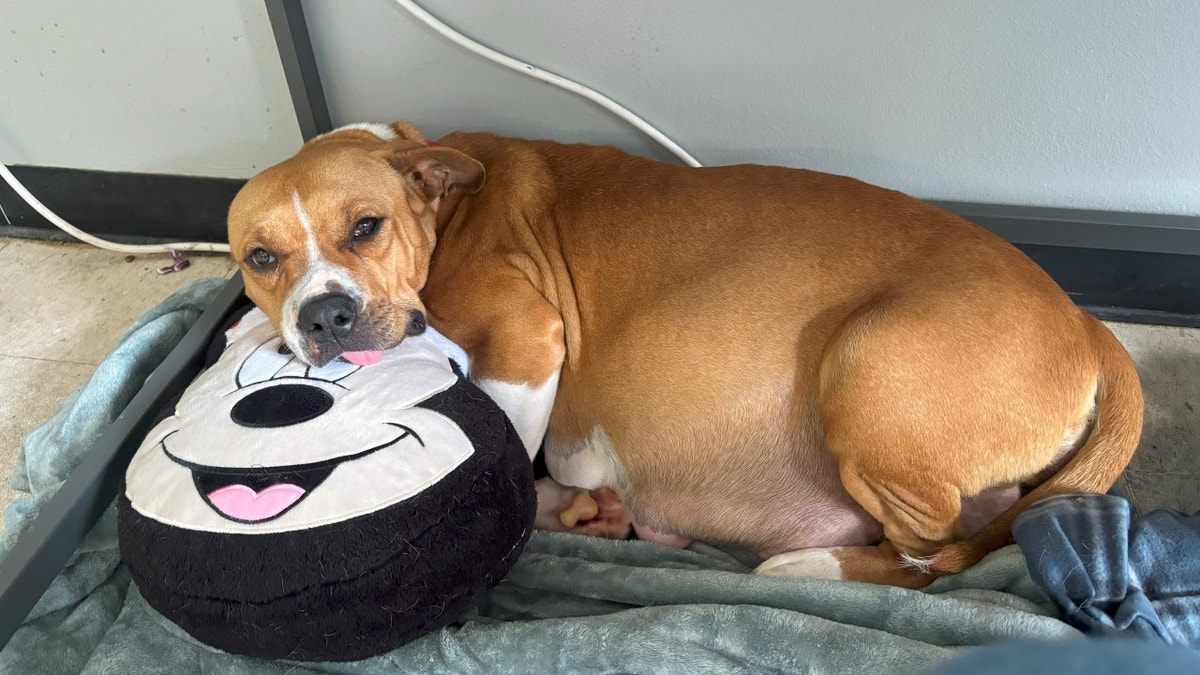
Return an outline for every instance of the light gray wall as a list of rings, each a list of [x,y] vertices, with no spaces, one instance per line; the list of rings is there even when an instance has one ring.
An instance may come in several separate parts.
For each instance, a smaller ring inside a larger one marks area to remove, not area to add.
[[[981,2],[954,0],[762,0],[738,3],[727,0],[423,0],[427,9],[463,32],[495,48],[598,89],[656,124],[705,164],[760,162],[807,167],[851,175],[926,198],[1200,215],[1200,2],[1185,0],[1016,0]],[[457,128],[486,129],[507,134],[612,143],[643,154],[665,156],[629,127],[592,104],[493,65],[444,41],[388,0],[306,0],[306,8],[335,122],[408,118],[434,136]]]
[[[246,177],[294,152],[301,139],[262,0],[0,0],[0,161],[97,169],[236,177]]]
[[[431,11],[485,43],[595,87],[657,124],[705,163],[769,162],[845,173],[927,198],[1200,215],[1200,3],[1193,0],[1018,0],[967,3],[960,0],[760,0],[753,2],[701,0],[423,0]],[[121,0],[0,0],[0,158],[7,162],[242,177],[293,152],[300,140],[261,0]],[[387,0],[307,0],[305,4],[335,122],[408,118],[435,136],[460,127],[518,135],[611,143],[658,158],[667,156],[630,127],[588,102],[480,60],[442,39]]]

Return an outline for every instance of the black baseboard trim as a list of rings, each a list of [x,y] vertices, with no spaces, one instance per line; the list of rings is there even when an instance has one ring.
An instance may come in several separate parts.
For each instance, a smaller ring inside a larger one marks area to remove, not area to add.
[[[1018,247],[1050,274],[1075,302],[1099,317],[1108,320],[1165,325],[1200,327],[1200,256],[1178,253],[1157,253],[1016,243]]]
[[[1104,249],[1153,253],[1178,253],[1200,255],[1200,216],[1119,212],[928,200],[931,204],[947,210],[975,223],[1012,242],[1053,246]]]
[[[1200,328],[1200,317],[1193,315],[1177,314],[1125,308],[1107,307],[1099,307],[1080,303],[1079,307],[1102,321],[1160,326],[1191,328]]]
[[[43,227],[7,226],[0,217],[0,239],[18,239],[62,243],[79,243],[78,239],[58,229],[48,225]],[[179,237],[150,237],[116,234],[97,235],[108,241],[119,244],[146,245],[164,244],[181,241]]]
[[[70,223],[90,234],[115,241],[149,243],[181,241],[226,242],[226,217],[229,204],[246,180],[219,178],[103,171],[38,166],[16,165],[9,167],[16,178],[45,205]],[[0,228],[13,228],[6,236],[36,236],[37,231],[45,231],[48,239],[72,240],[43,218],[0,179]]]
[[[1088,211],[952,202],[933,202],[1009,239],[1046,270],[1080,306],[1105,320],[1200,328],[1200,217]],[[159,243],[171,241],[225,241],[226,210],[245,180],[101,171],[35,166],[13,166],[11,171],[47,206],[77,226],[104,238],[131,243]],[[68,241],[73,240],[46,221],[0,181],[0,236]]]

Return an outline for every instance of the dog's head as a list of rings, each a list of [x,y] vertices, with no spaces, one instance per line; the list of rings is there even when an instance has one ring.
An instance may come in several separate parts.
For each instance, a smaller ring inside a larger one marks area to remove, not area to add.
[[[232,255],[242,269],[247,295],[265,312],[296,356],[309,365],[321,367],[343,354],[354,363],[371,363],[380,352],[425,329],[425,310],[417,294],[425,282],[434,245],[437,210],[444,197],[453,192],[478,193],[485,178],[482,164],[456,150],[429,144],[412,125],[398,121],[390,125],[368,124],[346,126],[307,142],[297,155],[254,176],[240,191],[229,208],[228,232]]]

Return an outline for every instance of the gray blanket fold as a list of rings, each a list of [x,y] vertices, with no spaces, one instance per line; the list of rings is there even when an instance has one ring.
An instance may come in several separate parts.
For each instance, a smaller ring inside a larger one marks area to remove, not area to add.
[[[1079,633],[1056,619],[1031,581],[1016,547],[999,550],[967,573],[941,579],[922,592],[870,585],[748,575],[756,560],[745,552],[697,543],[683,551],[639,541],[613,541],[537,532],[507,579],[458,626],[434,633],[382,657],[344,664],[269,663],[226,654],[199,644],[146,605],[117,559],[115,519],[111,510],[97,525],[0,657],[0,673],[69,673],[382,672],[458,673],[623,672],[786,672],[913,673],[925,671],[960,648],[1018,638],[1065,638]],[[29,493],[8,509],[4,550],[10,547],[88,448],[219,290],[220,280],[205,280],[180,291],[133,326],[89,383],[23,443],[14,487]]]

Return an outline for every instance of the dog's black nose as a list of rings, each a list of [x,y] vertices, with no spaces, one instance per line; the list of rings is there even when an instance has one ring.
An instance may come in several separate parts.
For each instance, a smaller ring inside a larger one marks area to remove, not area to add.
[[[352,330],[357,314],[357,305],[348,295],[337,293],[328,293],[310,299],[303,304],[298,313],[299,327],[303,333],[318,342],[336,342],[348,336]]]
[[[274,428],[295,425],[318,417],[326,412],[333,406],[334,400],[331,394],[316,386],[301,384],[278,384],[263,388],[248,395],[233,406],[229,416],[235,423],[243,427],[260,428]]]
[[[406,336],[413,336],[423,334],[427,326],[425,315],[420,310],[409,310],[409,320],[406,326],[405,333]]]

